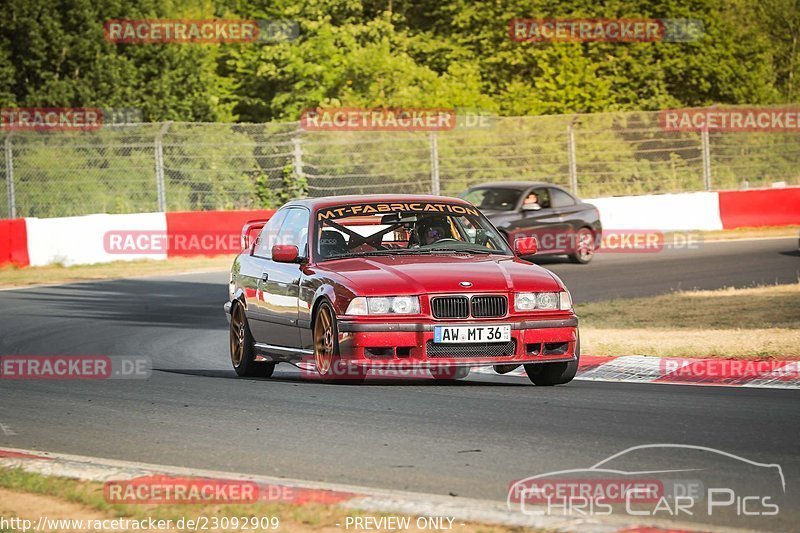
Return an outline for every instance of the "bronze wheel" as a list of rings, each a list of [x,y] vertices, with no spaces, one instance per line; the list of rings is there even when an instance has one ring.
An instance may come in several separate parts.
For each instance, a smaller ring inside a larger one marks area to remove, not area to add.
[[[363,368],[353,364],[348,364],[342,361],[339,353],[338,332],[336,318],[332,308],[329,303],[325,302],[320,305],[314,321],[314,359],[316,370],[320,378],[327,382],[347,383],[358,384],[364,381],[366,372]]]
[[[242,306],[236,305],[232,313],[230,328],[230,347],[231,361],[235,369],[239,368],[244,357],[245,337],[245,318]]]
[[[328,305],[323,304],[318,313],[314,329],[314,355],[317,372],[322,376],[328,376],[333,365],[335,349],[334,336],[334,327],[332,313]]]
[[[270,377],[274,371],[275,363],[265,362],[256,362],[255,357],[254,340],[250,331],[243,304],[235,303],[231,310],[230,333],[230,355],[232,364],[237,375],[244,377]]]

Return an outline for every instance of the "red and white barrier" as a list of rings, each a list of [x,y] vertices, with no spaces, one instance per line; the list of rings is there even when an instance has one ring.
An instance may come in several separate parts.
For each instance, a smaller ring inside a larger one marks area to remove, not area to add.
[[[652,230],[673,231],[696,230],[718,230],[723,229],[719,207],[718,192],[698,192],[690,193],[632,196],[602,198],[585,200],[598,207],[603,227],[618,230]]]
[[[166,253],[110,253],[105,246],[105,235],[107,231],[113,230],[125,232],[138,231],[166,232],[166,221],[164,213],[146,213],[142,214],[121,214],[117,215],[101,214],[83,216],[45,219],[33,218],[25,219],[28,237],[28,253],[31,266],[41,266],[51,264],[62,264],[66,266],[143,259],[166,259]]]
[[[800,221],[800,187],[786,187],[788,188],[766,189],[739,191],[719,191],[719,209],[724,229],[730,229],[742,227],[797,225]]]
[[[244,210],[114,215],[103,214],[47,219],[30,218],[0,221],[0,264],[31,265],[38,266],[58,263],[66,265],[89,264],[123,260],[164,259],[168,257],[231,254],[239,252],[239,234],[244,223],[248,220],[271,217],[273,210]],[[800,187],[601,198],[587,200],[598,207],[604,227],[615,230],[650,230],[673,231],[731,229],[739,227],[775,226],[800,224]]]
[[[240,237],[243,225],[248,221],[256,219],[269,219],[276,210],[245,210],[241,211],[211,211],[166,213],[166,230],[170,240],[170,246],[168,252],[168,257],[206,255],[197,251],[212,251],[218,254],[236,254],[241,250]]]
[[[11,220],[0,220],[0,265],[9,264],[24,266],[30,264],[28,253],[28,242],[26,221],[23,219],[15,219]]]

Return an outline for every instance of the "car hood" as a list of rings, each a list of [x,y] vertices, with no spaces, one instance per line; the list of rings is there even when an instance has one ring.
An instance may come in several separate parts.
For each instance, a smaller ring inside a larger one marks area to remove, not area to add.
[[[337,280],[355,293],[363,296],[434,293],[557,291],[562,289],[561,282],[548,271],[536,265],[511,257],[465,255],[436,255],[432,256],[380,256],[334,260],[318,265],[319,269],[332,279]],[[462,287],[461,282],[473,283],[471,287]]]

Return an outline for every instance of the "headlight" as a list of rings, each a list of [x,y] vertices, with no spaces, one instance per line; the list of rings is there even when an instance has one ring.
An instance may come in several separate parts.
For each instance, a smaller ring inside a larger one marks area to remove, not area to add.
[[[372,315],[395,314],[419,314],[420,310],[419,298],[415,296],[398,296],[394,297],[357,297],[352,300],[347,309],[346,315]]]
[[[528,311],[536,309],[545,310],[570,310],[572,307],[570,294],[566,291],[557,293],[553,292],[531,293],[515,293],[515,311]]]
[[[559,292],[559,310],[572,310],[572,305],[571,294],[567,291]]]
[[[558,293],[552,293],[548,292],[546,293],[539,293],[537,296],[537,308],[544,310],[553,310],[558,308]]]
[[[515,310],[520,311],[533,310],[536,306],[536,293],[515,293]]]
[[[363,297],[355,297],[350,303],[346,311],[346,315],[364,315],[368,314],[367,298]]]

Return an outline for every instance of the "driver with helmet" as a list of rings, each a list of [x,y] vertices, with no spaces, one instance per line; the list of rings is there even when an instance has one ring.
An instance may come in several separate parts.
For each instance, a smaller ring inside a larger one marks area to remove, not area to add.
[[[419,246],[424,246],[433,244],[443,239],[454,239],[455,237],[448,217],[444,215],[434,215],[421,219],[416,225],[414,232]]]

